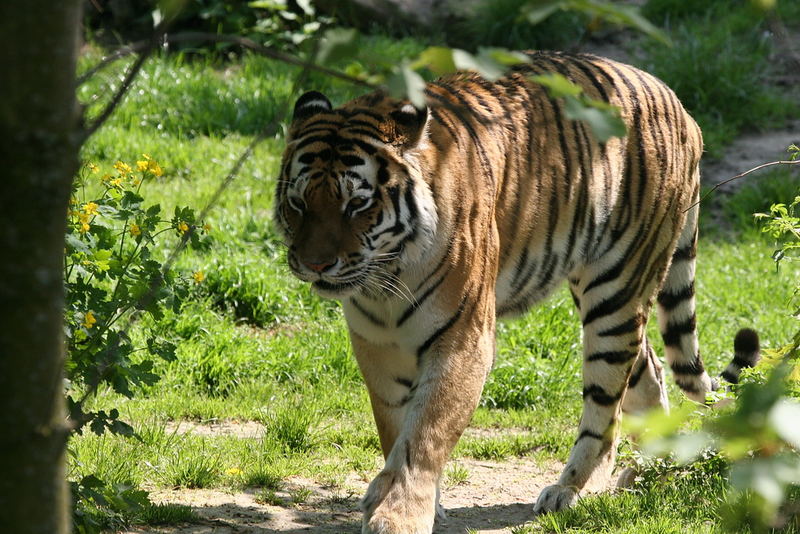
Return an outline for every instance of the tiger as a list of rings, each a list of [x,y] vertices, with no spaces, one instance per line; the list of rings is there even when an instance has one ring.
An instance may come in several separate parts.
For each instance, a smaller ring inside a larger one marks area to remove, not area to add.
[[[356,361],[366,384],[385,462],[361,501],[364,534],[429,534],[443,511],[439,504],[439,483],[444,466],[479,403],[483,385],[494,363],[496,319],[522,314],[566,280],[583,327],[583,409],[575,442],[559,480],[539,492],[532,515],[569,508],[602,465],[613,465],[621,414],[668,407],[663,367],[644,331],[654,303],[667,361],[679,389],[699,404],[722,383],[708,375],[699,353],[695,309],[695,278],[702,143],[701,130],[666,84],[637,68],[590,54],[534,51],[494,82],[474,72],[455,72],[424,85],[425,106],[418,106],[378,90],[334,108],[327,96],[312,90],[298,98],[288,130],[275,193],[274,223],[287,246],[286,259],[292,273],[323,297],[340,300]],[[584,121],[569,119],[563,98],[555,98],[531,76],[557,73],[581,87],[586,96],[617,107],[627,134],[601,142]],[[760,353],[757,333],[743,328],[734,339],[734,361],[724,370],[723,379],[736,383],[742,368],[752,366]]]

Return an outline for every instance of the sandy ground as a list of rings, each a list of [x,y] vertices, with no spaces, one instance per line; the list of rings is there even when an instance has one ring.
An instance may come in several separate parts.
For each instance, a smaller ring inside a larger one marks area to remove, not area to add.
[[[203,518],[200,522],[176,526],[136,528],[123,532],[127,534],[259,534],[274,533],[359,534],[361,518],[358,503],[368,484],[354,474],[338,487],[331,488],[301,477],[292,477],[284,481],[281,491],[275,492],[275,501],[271,504],[264,503],[256,487],[242,492],[208,489],[152,490],[150,496],[154,502],[189,505]],[[443,487],[441,502],[447,513],[447,520],[437,522],[434,534],[464,533],[469,528],[481,534],[508,533],[510,527],[521,525],[532,518],[532,506],[541,490],[557,479],[563,465],[557,462],[542,463],[530,457],[499,462],[464,459],[456,461],[470,473],[467,480],[461,484]],[[208,436],[219,435],[237,436],[243,439],[256,439],[263,434],[263,426],[254,422],[225,421],[202,423],[184,421],[167,425],[167,431]],[[507,431],[468,429],[466,434],[491,438]],[[593,480],[591,491],[601,491],[609,486],[609,479]],[[308,496],[302,504],[295,504],[293,496],[299,492],[306,492]]]
[[[277,498],[283,501],[282,505],[265,504],[257,500],[258,490],[234,493],[217,490],[159,490],[151,492],[151,498],[156,502],[167,502],[191,506],[204,519],[200,523],[158,528],[154,527],[132,529],[125,534],[174,534],[179,533],[202,534],[248,534],[277,533],[360,534],[361,515],[358,509],[358,502],[368,484],[354,478],[346,482],[345,489],[333,489],[322,487],[309,480],[294,477],[285,481],[284,488],[276,493]],[[437,522],[435,534],[464,533],[468,527],[482,534],[494,534],[507,533],[509,527],[523,524],[532,517],[532,504],[543,487],[555,481],[562,466],[556,463],[541,466],[529,459],[516,459],[504,462],[462,460],[458,462],[469,470],[469,479],[463,484],[443,489],[442,502],[447,514],[447,520]],[[306,489],[312,492],[303,504],[292,504],[291,492]]]

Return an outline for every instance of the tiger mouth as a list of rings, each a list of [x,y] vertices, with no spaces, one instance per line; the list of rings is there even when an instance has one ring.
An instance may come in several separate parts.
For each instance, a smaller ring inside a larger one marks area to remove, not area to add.
[[[329,295],[334,294],[339,294],[351,291],[359,286],[361,279],[338,283],[330,282],[321,279],[316,281],[312,282],[312,287],[318,291]]]

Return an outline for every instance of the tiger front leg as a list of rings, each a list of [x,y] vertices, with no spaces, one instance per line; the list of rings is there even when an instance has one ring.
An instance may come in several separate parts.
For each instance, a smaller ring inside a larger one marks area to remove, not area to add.
[[[431,343],[426,339],[417,354],[411,354],[417,372],[409,383],[408,374],[398,377],[394,365],[381,365],[400,356],[393,348],[373,346],[354,335],[354,348],[368,387],[375,417],[386,459],[385,467],[371,483],[362,502],[363,513],[362,534],[431,534],[436,513],[439,481],[444,465],[476,408],[486,376],[493,360],[494,340],[494,320],[492,315],[479,322],[463,313],[445,329],[440,326],[430,333],[437,336]],[[482,322],[482,330],[475,328]]]

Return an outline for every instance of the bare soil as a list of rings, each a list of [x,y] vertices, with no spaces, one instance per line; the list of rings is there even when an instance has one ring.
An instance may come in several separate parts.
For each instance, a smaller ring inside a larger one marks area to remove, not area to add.
[[[192,507],[202,519],[196,523],[159,527],[136,527],[122,534],[258,534],[275,533],[358,534],[361,530],[361,515],[358,504],[367,487],[367,482],[353,474],[339,486],[332,488],[301,477],[292,477],[284,481],[282,488],[265,500],[260,489],[254,488],[238,492],[215,489],[160,489],[150,491],[153,502],[179,504]],[[532,506],[543,487],[555,482],[563,466],[557,462],[542,463],[532,458],[516,458],[500,462],[464,459],[456,460],[470,473],[466,481],[454,486],[443,485],[441,502],[447,513],[446,520],[437,520],[434,534],[463,533],[469,528],[481,534],[507,533],[510,527],[521,525],[532,519]],[[167,430],[178,434],[189,433],[207,436],[216,435],[236,436],[245,439],[259,438],[263,433],[263,426],[254,422],[223,421],[204,423],[182,421],[168,424]],[[468,429],[467,434],[485,437],[494,437],[507,432],[483,429]],[[608,487],[608,479],[593,480],[591,491],[600,491]]]

